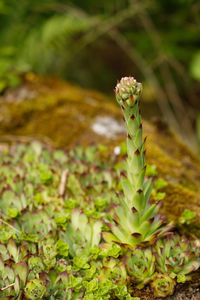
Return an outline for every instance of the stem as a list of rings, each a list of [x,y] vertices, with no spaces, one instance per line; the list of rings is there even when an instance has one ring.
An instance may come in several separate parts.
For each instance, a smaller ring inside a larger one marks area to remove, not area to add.
[[[144,213],[148,199],[145,199],[145,193],[144,195],[145,188],[144,184],[145,168],[145,163],[144,146],[142,125],[139,107],[139,96],[140,96],[142,87],[140,83],[137,83],[133,77],[124,77],[117,86],[116,90],[117,94],[117,99],[122,109],[124,115],[127,132],[127,153],[128,155],[126,167],[127,174],[127,178],[123,178],[122,182],[125,198],[127,204],[130,209],[134,208],[139,212],[140,216]]]
[[[0,291],[3,291],[15,285],[15,283],[13,283],[9,285],[0,289]]]

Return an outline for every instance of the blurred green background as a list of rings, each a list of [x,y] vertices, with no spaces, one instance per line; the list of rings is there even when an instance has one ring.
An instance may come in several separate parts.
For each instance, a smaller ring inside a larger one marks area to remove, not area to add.
[[[162,116],[174,129],[181,133],[194,148],[200,140],[200,119],[199,115],[200,107],[200,1],[188,0],[78,0],[71,1],[63,0],[36,0],[32,1],[24,0],[0,0],[0,92],[3,97],[7,90],[20,84],[20,74],[31,71],[44,75],[59,77],[77,84],[83,87],[96,89],[113,96],[113,91],[116,81],[123,76],[132,75],[144,83],[143,108],[145,117],[149,118],[154,115]]]

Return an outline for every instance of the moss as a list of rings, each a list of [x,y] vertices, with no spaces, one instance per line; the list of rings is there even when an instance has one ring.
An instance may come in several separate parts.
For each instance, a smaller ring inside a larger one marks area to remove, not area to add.
[[[1,109],[0,114],[0,141],[5,143],[14,139],[24,140],[33,138],[37,138],[55,146],[64,148],[68,148],[78,143],[85,145],[93,143],[101,143],[109,146],[109,150],[124,140],[124,133],[120,132],[112,136],[108,136],[97,134],[92,130],[92,126],[96,121],[99,116],[104,117],[110,117],[118,123],[122,121],[122,115],[119,108],[103,95],[94,91],[86,90],[61,81],[49,78],[40,78],[33,74],[27,74],[24,79],[24,84],[17,90],[8,91],[4,98],[0,100]],[[183,211],[187,208],[196,212],[196,218],[192,224],[193,228],[192,232],[200,237],[200,205],[200,187],[199,183],[200,179],[200,162],[197,156],[190,151],[187,147],[163,122],[158,121],[153,124],[144,121],[144,134],[148,136],[147,141],[147,163],[157,165],[158,175],[167,181],[169,185],[162,191],[166,192],[166,197],[163,201],[162,212],[172,219],[177,221]],[[27,90],[25,99],[20,98],[22,88]]]
[[[31,136],[36,137],[41,136],[45,136],[52,140],[53,144],[56,146],[68,147],[74,144],[78,141],[83,142],[87,144],[95,140],[90,138],[90,126],[97,115],[108,116],[112,115],[118,119],[120,118],[120,114],[118,108],[110,103],[107,98],[96,92],[83,90],[74,86],[53,80],[48,79],[48,80],[41,79],[41,81],[34,79],[33,82],[25,81],[24,85],[31,91],[36,89],[37,97],[33,99],[25,99],[19,102],[8,102],[4,99],[1,101],[2,113],[0,113],[1,126],[0,133],[1,136],[6,135]]]

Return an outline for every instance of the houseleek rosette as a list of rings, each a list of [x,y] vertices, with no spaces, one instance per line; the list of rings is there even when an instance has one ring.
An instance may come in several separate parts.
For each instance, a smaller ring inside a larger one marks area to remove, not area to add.
[[[125,264],[119,260],[114,258],[107,258],[103,260],[103,265],[101,268],[98,278],[100,282],[105,282],[109,279],[110,280],[116,284],[120,285],[124,285],[127,281],[127,274],[125,266]]]
[[[17,246],[13,238],[10,238],[7,243],[7,245],[0,243],[0,299],[4,299],[12,297],[17,298],[24,288],[26,283],[29,271],[25,258],[27,257],[28,251],[26,247],[17,247]]]
[[[75,208],[72,212],[71,215],[71,222],[67,228],[65,232],[61,232],[60,234],[61,240],[65,241],[68,245],[69,247],[69,251],[70,255],[74,257],[76,256],[80,259],[83,257],[88,257],[88,256],[90,252],[93,248],[98,246],[101,238],[101,235],[102,221],[99,220],[95,221],[91,219],[89,220],[87,216],[82,212],[78,209]]]
[[[154,278],[154,279],[151,283],[151,288],[152,288],[154,292],[154,296],[157,297],[165,298],[166,296],[171,295],[173,294],[175,286],[175,280],[172,278],[166,273],[164,274],[158,273]]]
[[[156,258],[156,268],[159,272],[164,273],[179,275],[186,275],[196,270],[200,267],[200,248],[195,241],[189,240],[176,234],[168,237],[164,239],[160,239],[157,241],[153,251]]]
[[[133,249],[138,245],[147,245],[153,243],[158,237],[162,236],[171,229],[172,225],[166,225],[163,217],[158,214],[160,203],[151,204],[149,200],[152,189],[152,180],[145,178],[146,165],[145,160],[145,138],[143,141],[143,133],[142,124],[139,106],[139,100],[142,90],[142,84],[137,82],[133,77],[124,77],[117,85],[115,90],[117,102],[118,102],[122,110],[127,131],[127,152],[126,171],[122,173],[122,184],[124,195],[120,200],[121,205],[115,208],[114,218],[114,222],[107,224],[111,230],[112,233],[107,232],[103,233],[104,239],[108,242],[114,242],[125,245],[128,245],[129,248]]]
[[[126,255],[125,258],[125,264],[129,275],[134,282],[137,283],[137,288],[141,289],[142,288],[152,279],[155,272],[155,258],[152,252],[152,250],[150,246],[149,248],[143,249],[136,249],[134,252],[129,250]]]

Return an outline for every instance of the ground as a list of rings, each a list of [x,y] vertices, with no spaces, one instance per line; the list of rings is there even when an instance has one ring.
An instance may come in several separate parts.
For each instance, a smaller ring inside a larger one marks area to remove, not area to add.
[[[0,114],[0,150],[5,148],[13,141],[18,141],[26,142],[36,138],[43,141],[51,146],[65,148],[70,148],[77,144],[87,145],[93,143],[103,144],[108,146],[108,160],[113,153],[113,149],[117,150],[121,142],[125,140],[125,130],[123,126],[122,114],[116,103],[105,96],[95,91],[85,90],[67,83],[51,78],[41,78],[33,74],[25,74],[23,80],[24,82],[22,86],[11,90],[7,90],[0,100],[1,109]],[[144,130],[144,136],[147,136],[146,149],[146,153],[147,163],[156,166],[156,171],[158,176],[166,181],[168,185],[161,191],[166,193],[166,197],[162,201],[161,213],[165,215],[176,224],[179,232],[183,232],[193,237],[200,237],[200,163],[199,159],[162,120],[156,120],[152,123],[145,121],[143,122]],[[174,296],[167,298],[176,300],[187,299],[200,299],[199,284],[199,272],[196,277],[190,284],[179,285]],[[181,225],[178,221],[185,208],[196,213],[195,218],[188,224]],[[152,299],[148,292],[148,287],[141,299]]]

